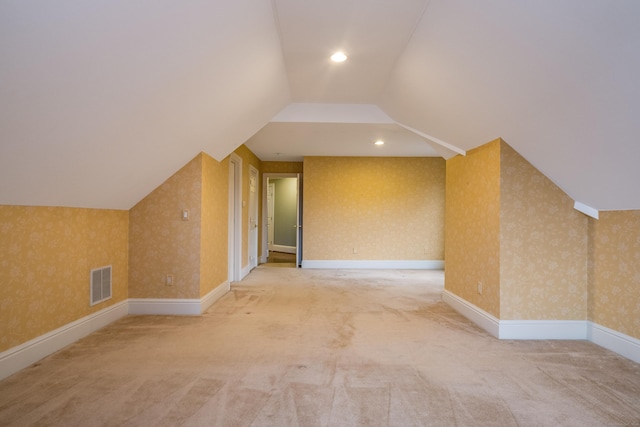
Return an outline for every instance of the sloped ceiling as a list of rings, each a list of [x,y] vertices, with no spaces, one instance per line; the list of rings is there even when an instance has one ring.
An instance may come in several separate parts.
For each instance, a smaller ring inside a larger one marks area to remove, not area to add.
[[[466,150],[476,147],[497,137],[502,137],[522,155],[576,200],[598,210],[640,209],[640,170],[637,166],[640,152],[640,1],[626,1],[586,0],[536,1],[492,0],[488,1],[454,0],[432,0],[424,16],[397,65],[379,105],[393,118]]]
[[[440,155],[446,158],[500,136],[576,200],[598,209],[640,209],[640,170],[635,164],[640,157],[640,25],[640,2],[633,0],[565,0],[544,2],[523,0],[296,0],[154,1],[8,0],[0,1],[0,204],[45,205],[128,209],[202,150],[220,160],[243,142],[264,158],[311,155],[310,146],[338,155],[374,155],[371,138],[386,130],[385,150],[394,155],[396,135],[398,147],[419,149],[419,155]],[[326,111],[344,111],[343,104],[375,113],[376,120],[328,118]],[[325,112],[300,120],[288,113],[315,104],[326,105]],[[337,67],[326,59],[335,49],[345,49],[350,59]],[[344,152],[323,141],[339,142]]]
[[[0,204],[45,205],[129,209],[202,150],[221,160],[259,129],[290,102],[289,89],[271,2],[254,0],[210,1],[137,0],[133,1],[91,0],[32,1],[4,0],[0,3]]]

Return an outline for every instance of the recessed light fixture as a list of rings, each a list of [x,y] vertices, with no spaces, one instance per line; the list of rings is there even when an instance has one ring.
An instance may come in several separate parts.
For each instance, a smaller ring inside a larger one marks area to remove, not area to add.
[[[384,145],[384,141],[382,140],[377,140],[374,144],[378,146],[380,146]]]
[[[346,54],[341,51],[338,51],[331,56],[331,60],[334,62],[340,63],[345,61],[347,58]]]

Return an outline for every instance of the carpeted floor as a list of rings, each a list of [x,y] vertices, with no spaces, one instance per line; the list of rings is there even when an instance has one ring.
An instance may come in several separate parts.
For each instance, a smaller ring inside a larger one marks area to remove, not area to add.
[[[0,382],[0,425],[127,426],[501,426],[605,426],[640,425],[640,365],[585,341],[498,341],[467,321],[440,300],[443,276],[441,271],[354,271],[284,269],[259,266],[201,317],[128,316],[36,364]]]

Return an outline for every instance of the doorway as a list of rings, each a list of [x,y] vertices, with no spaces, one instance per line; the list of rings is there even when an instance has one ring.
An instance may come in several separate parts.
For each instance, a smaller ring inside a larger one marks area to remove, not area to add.
[[[301,265],[302,256],[301,245],[302,238],[301,191],[300,185],[301,179],[300,174],[265,174],[263,180],[263,230],[263,244],[264,252],[261,260],[270,265],[274,264],[289,265],[297,267]]]

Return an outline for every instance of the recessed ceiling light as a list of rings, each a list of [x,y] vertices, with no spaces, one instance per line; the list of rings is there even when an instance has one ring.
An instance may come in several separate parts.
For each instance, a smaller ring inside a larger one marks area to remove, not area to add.
[[[331,56],[331,60],[334,62],[336,62],[341,63],[339,62],[344,62],[347,58],[346,54],[340,51],[338,51]]]
[[[374,144],[378,146],[384,145],[384,141],[382,140],[377,140]]]

